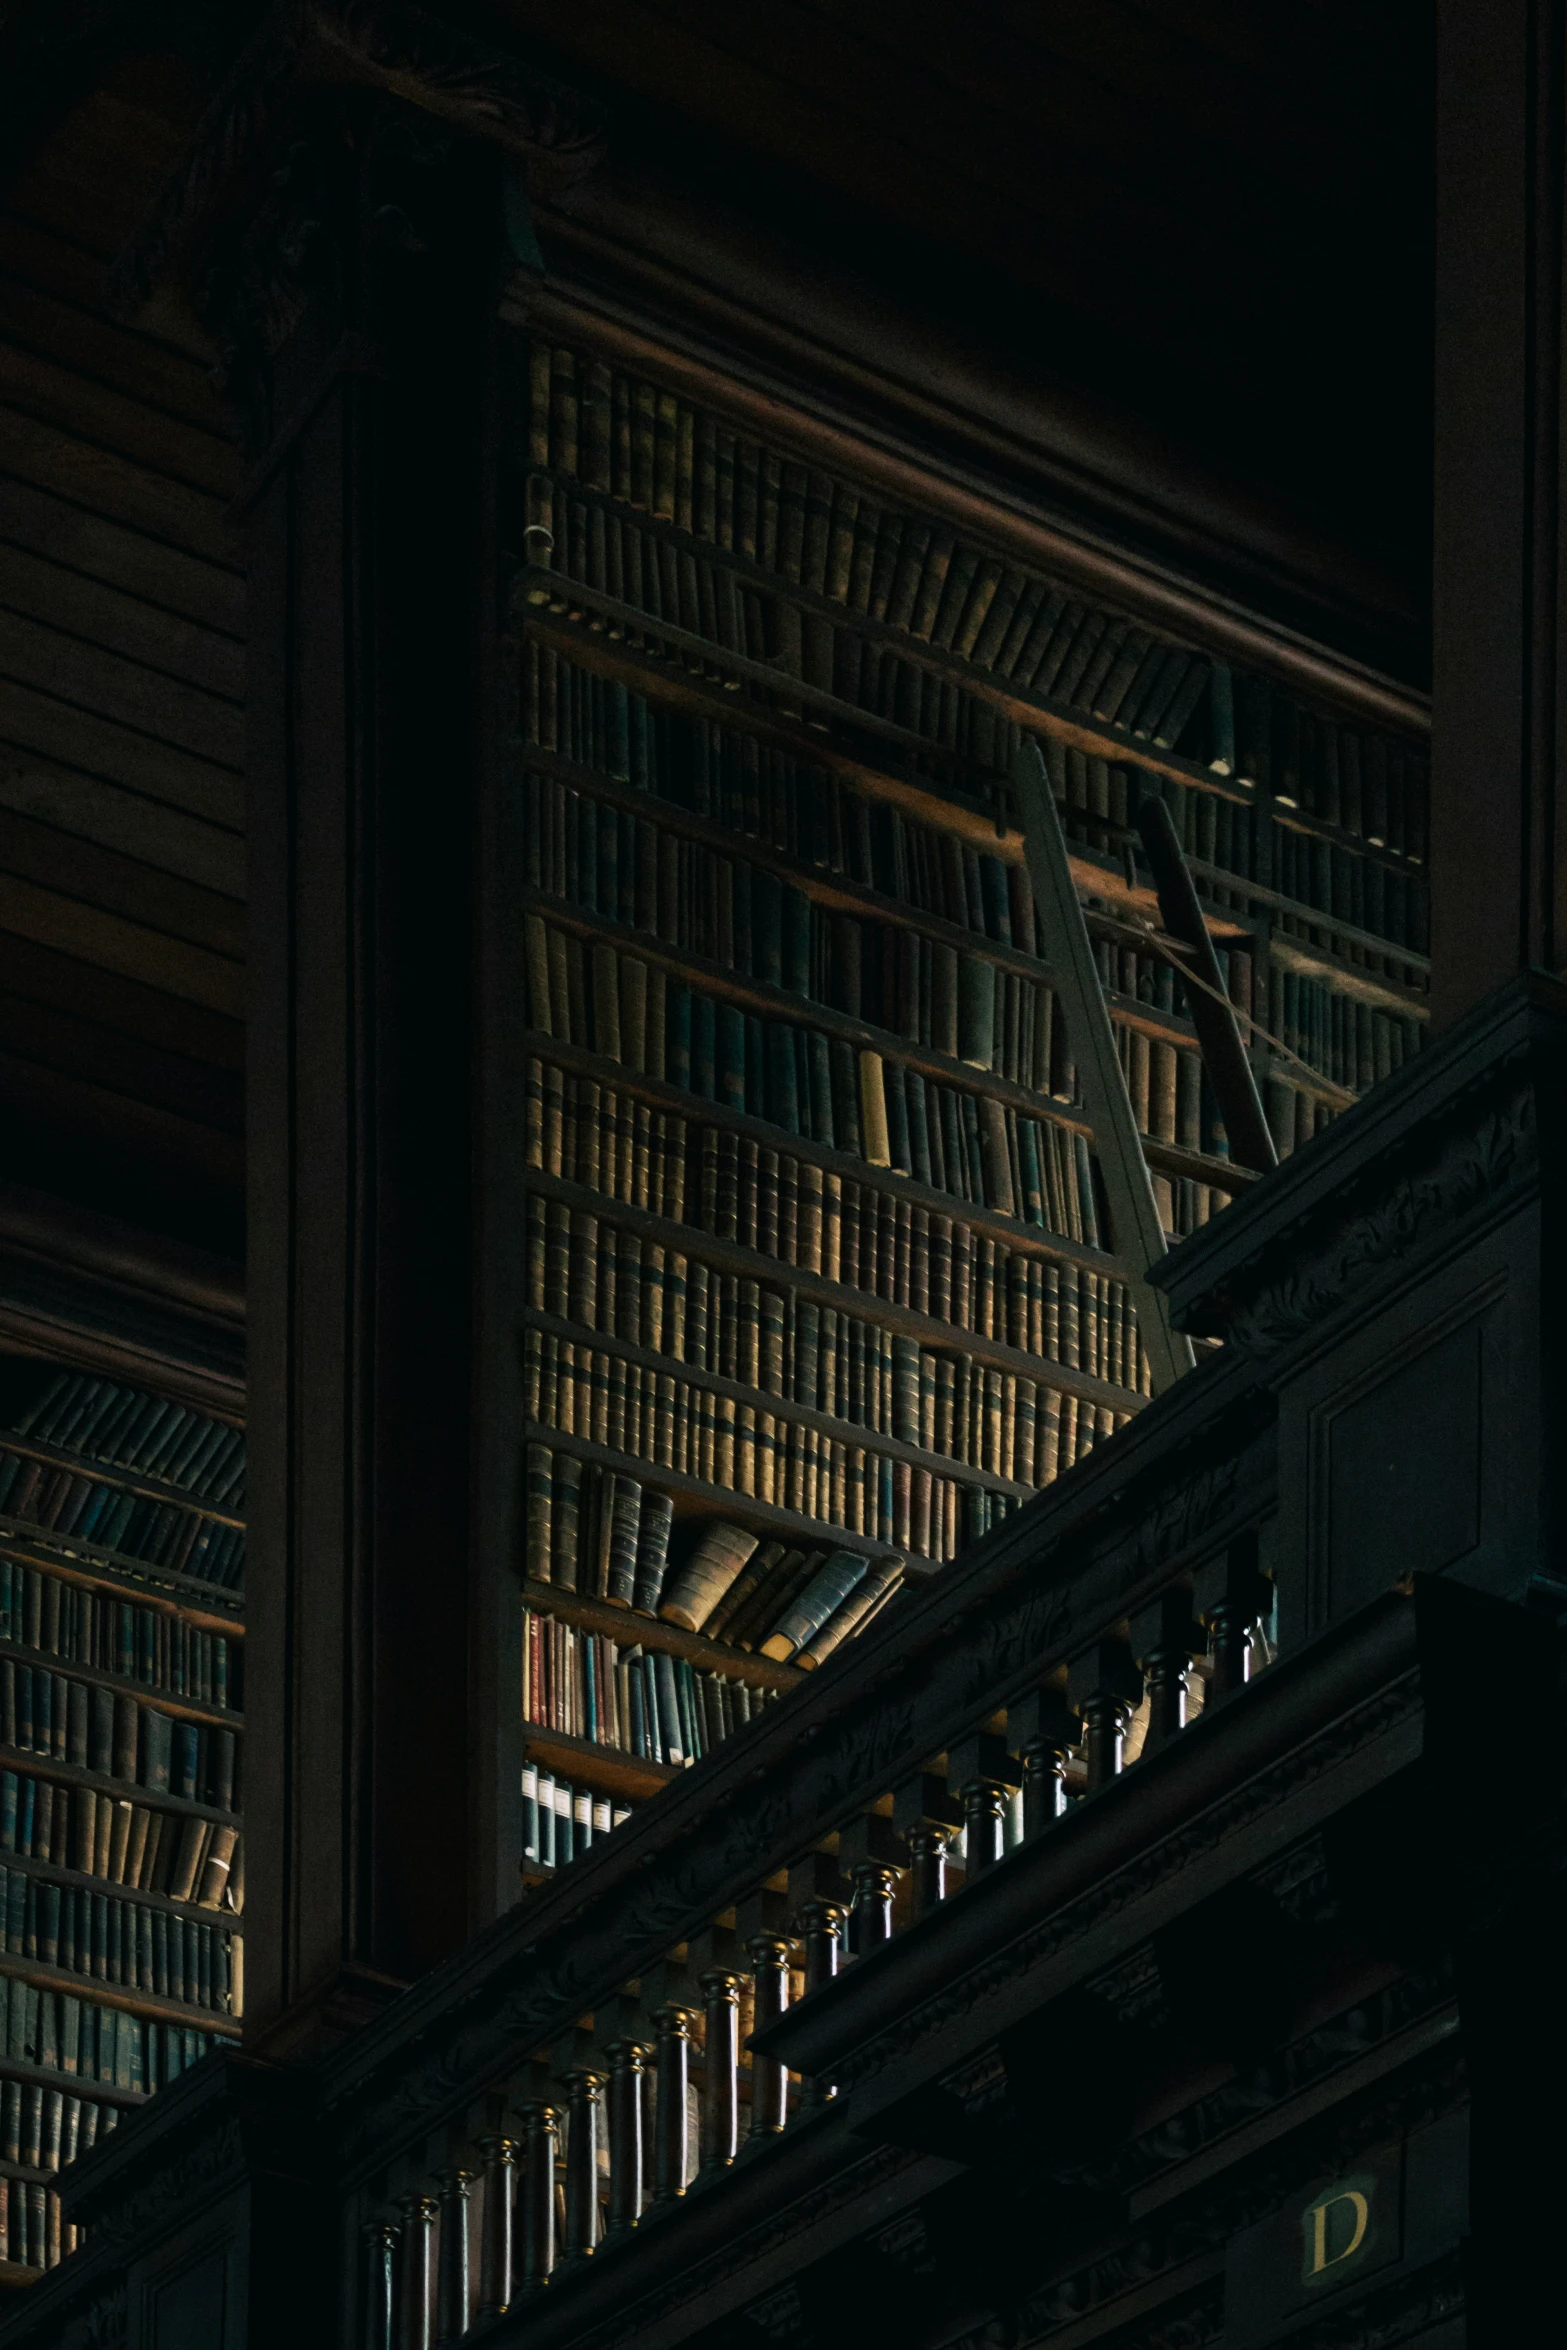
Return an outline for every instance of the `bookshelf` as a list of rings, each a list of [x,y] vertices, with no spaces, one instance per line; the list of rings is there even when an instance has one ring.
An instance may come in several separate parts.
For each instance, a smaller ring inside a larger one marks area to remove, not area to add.
[[[858,1551],[887,1588],[931,1574],[1138,1411],[1152,1387],[1105,1208],[1009,780],[1023,732],[1043,754],[1162,1225],[1171,1237],[1197,1230],[1257,1178],[1231,1159],[1135,820],[1149,794],[1169,807],[1282,1157],[1418,1048],[1426,1015],[1425,770],[1421,749],[1103,608],[594,354],[589,323],[580,348],[508,329],[503,537],[511,552],[507,779],[524,848],[512,916],[522,932],[526,1292],[520,1313],[529,1478],[524,1587],[530,1641],[574,1642],[570,1704],[524,1667],[528,1763],[640,1801],[671,1756],[631,1754],[624,1652],[760,1695],[759,1660],[787,1686],[816,1660],[747,1617],[661,1622],[627,1535],[613,1564],[615,1495],[655,1496],[669,1575],[719,1526],[780,1553]]]
[[[0,2282],[26,2285],[73,2249],[75,2232],[62,2221],[55,2180],[64,2166],[221,2039],[237,2039],[242,2011],[243,1437],[229,1422],[110,1377],[13,1355],[0,1358]]]

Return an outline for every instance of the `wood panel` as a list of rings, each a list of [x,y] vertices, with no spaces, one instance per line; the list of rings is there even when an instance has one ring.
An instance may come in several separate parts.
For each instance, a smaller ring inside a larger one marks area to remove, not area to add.
[[[245,595],[239,548],[226,516],[239,462],[199,330],[165,299],[154,321],[128,325],[108,314],[105,276],[185,135],[178,84],[134,65],[68,117],[9,189],[0,222],[0,1103],[6,1112],[0,1172],[236,1250],[241,1226],[243,1117]]]

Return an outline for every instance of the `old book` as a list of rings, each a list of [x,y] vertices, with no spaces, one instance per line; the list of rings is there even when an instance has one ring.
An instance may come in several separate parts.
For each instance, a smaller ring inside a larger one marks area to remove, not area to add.
[[[729,1641],[729,1627],[740,1621],[753,1596],[765,1585],[790,1555],[786,1546],[776,1541],[761,1543],[753,1553],[703,1628],[707,1636],[715,1640]]]
[[[868,1562],[863,1554],[840,1549],[828,1555],[806,1587],[776,1622],[773,1630],[761,1643],[760,1654],[780,1662],[786,1659],[818,1630],[868,1573]]]
[[[635,1593],[643,1496],[641,1486],[633,1479],[617,1476],[609,1480],[606,1514],[609,1520],[606,1575],[603,1596],[611,1606],[631,1608]]]
[[[633,1581],[632,1606],[638,1612],[652,1616],[658,1615],[667,1565],[668,1544],[673,1520],[673,1503],[666,1494],[648,1491],[643,1495]]]
[[[721,1521],[708,1528],[689,1559],[669,1579],[658,1614],[690,1631],[697,1631],[730,1588],[757,1547],[757,1538],[744,1529]]]

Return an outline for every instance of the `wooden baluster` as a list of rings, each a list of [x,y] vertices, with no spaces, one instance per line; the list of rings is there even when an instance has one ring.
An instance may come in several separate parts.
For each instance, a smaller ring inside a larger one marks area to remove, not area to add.
[[[842,1951],[843,1931],[848,1914],[845,1903],[832,1898],[819,1896],[803,1902],[797,1914],[804,1945],[805,1987],[808,1992],[833,1979],[837,1974]]]
[[[456,2165],[438,2175],[440,2218],[437,2258],[437,2347],[441,2350],[460,2344],[467,2330],[470,2316],[470,2254],[468,2202],[472,2173]]]
[[[1125,1733],[1141,1683],[1125,1642],[1107,1638],[1068,1665],[1067,1702],[1083,1719],[1086,1751],[1086,1794],[1091,1795],[1111,1783],[1121,1770]]]
[[[820,1897],[804,1902],[797,1915],[804,1943],[806,1993],[832,1980],[838,1971],[848,1910],[841,1901]],[[838,2093],[830,2081],[811,2079],[808,2093],[813,2104],[829,2103]]]
[[[476,2145],[483,2164],[483,2186],[479,2321],[503,2315],[511,2304],[513,2283],[514,2205],[518,2143],[505,2135],[491,2134],[479,2138]]]
[[[1004,1785],[989,1779],[972,1779],[963,1784],[959,1791],[965,1814],[964,1832],[967,1880],[972,1882],[1002,1859],[1006,1850],[1005,1832],[1008,1791]]]
[[[704,1999],[704,2044],[705,2072],[702,2102],[702,2168],[709,2173],[725,2169],[734,2161],[738,2147],[739,1975],[717,1967],[701,1974],[700,1985]]]
[[[1002,1737],[988,1730],[971,1734],[948,1750],[948,1777],[963,1806],[966,1882],[972,1882],[1004,1857],[1006,1850],[1006,1815],[1013,1790],[1019,1785],[1021,1774]]]
[[[1232,1542],[1225,1553],[1199,1568],[1194,1578],[1194,1608],[1211,1630],[1211,1669],[1207,1694],[1210,1703],[1242,1689],[1251,1674],[1252,1634],[1271,1604],[1271,1587],[1258,1568],[1258,1538],[1254,1530]]]
[[[654,2196],[658,2202],[672,2201],[685,2195],[689,2168],[689,2087],[692,2032],[696,2019],[692,2011],[678,2004],[660,2007],[653,2018],[657,2032],[657,2086]]]
[[[398,2225],[390,2217],[380,2217],[362,2230],[366,2254],[366,2282],[364,2350],[396,2350],[396,2254],[400,2236]]]
[[[648,2050],[642,2042],[627,2038],[613,2041],[606,2051],[611,2067],[608,2097],[610,2160],[610,2233],[628,2231],[639,2223],[645,2198],[643,2079]]]
[[[598,2160],[600,2117],[606,2074],[588,2065],[576,2065],[566,2072],[567,2114],[564,2251],[566,2257],[592,2255],[600,2238],[599,2175]]]
[[[401,2198],[398,2207],[403,2219],[402,2236],[403,2248],[400,2301],[399,2350],[431,2350],[432,2233],[438,2210],[435,2199],[417,2192]]]
[[[911,1861],[911,1910],[916,1921],[947,1897],[953,1832],[963,1826],[963,1811],[942,1777],[928,1771],[894,1790],[893,1828],[902,1833]]]
[[[1142,1671],[1149,1712],[1142,1754],[1151,1757],[1185,1728],[1191,1660],[1198,1647],[1192,1616],[1191,1592],[1183,1583],[1164,1593],[1131,1618],[1131,1651]]]
[[[946,1898],[946,1875],[950,1846],[951,1831],[943,1826],[920,1823],[908,1830],[906,1837],[911,1859],[910,1884],[912,1914],[915,1920],[927,1915]]]
[[[1006,1742],[1022,1769],[1024,1841],[1030,1840],[1064,1814],[1067,1799],[1062,1778],[1066,1760],[1079,1735],[1077,1721],[1066,1704],[1060,1686],[1050,1683],[1008,1706]]]
[[[558,2109],[545,2101],[531,2101],[520,2109],[525,2126],[524,2145],[525,2156],[521,2191],[522,2213],[522,2281],[525,2288],[534,2291],[548,2283],[556,2263],[556,2167],[558,2147]]]
[[[784,1936],[766,1933],[752,1937],[747,1944],[755,1985],[755,2029],[758,2034],[783,2016],[789,2003],[790,1943]],[[751,2136],[780,2133],[787,2122],[788,2071],[781,2061],[752,2050]]]
[[[851,1945],[856,1956],[863,1957],[891,1940],[893,1931],[893,1901],[899,1873],[895,1867],[872,1860],[856,1863],[853,1872],[854,1894],[850,1920]]]

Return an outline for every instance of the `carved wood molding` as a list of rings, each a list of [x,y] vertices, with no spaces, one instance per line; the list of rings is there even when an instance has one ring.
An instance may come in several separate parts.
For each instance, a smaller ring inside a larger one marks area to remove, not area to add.
[[[928,1756],[1120,1618],[1135,1595],[1196,1551],[1215,1548],[1269,1496],[1273,1440],[1250,1390],[1221,1380],[1210,1386],[1211,1418],[1195,1392],[1182,1399],[1190,1440],[1176,1449],[1139,1442],[1147,1413],[1071,1479],[1038,1499],[972,1553],[966,1567],[795,1693],[790,1704],[702,1767],[699,1784],[670,1788],[645,1826],[633,1818],[604,1850],[573,1868],[577,1881],[534,1896],[373,2026],[329,2066],[322,2093],[337,2125],[346,2170],[384,2160],[387,2144],[431,2127],[577,2013],[589,2010],[650,1959],[687,1936],[818,1834],[923,1765]]]
[[[1302,1790],[1419,1714],[1419,1675],[1411,1671],[1331,1723],[1320,1736],[1296,1748],[1123,1866],[1094,1883],[1086,1892],[993,1951],[981,1963],[953,1976],[936,1995],[911,2007],[885,2030],[871,2035],[831,2066],[832,2076],[844,2092],[869,2081],[923,2044],[936,2046],[989,1999],[1059,1955],[1108,1920],[1123,1915],[1267,1815],[1278,1811]]]
[[[595,167],[607,149],[608,117],[598,102],[403,0],[281,0],[239,57],[205,112],[188,154],[113,272],[110,295],[119,309],[133,312],[168,274],[189,275],[219,218],[244,190],[259,159],[286,133],[292,112],[302,96],[356,88],[395,97],[461,135],[501,147],[518,165],[535,194],[558,195]]]
[[[1567,988],[1542,974],[1527,974],[1495,995],[1414,1061],[1375,1088],[1331,1129],[1154,1270],[1181,1327],[1220,1336],[1258,1362],[1269,1361],[1348,1304],[1372,1310],[1388,1278],[1462,1232],[1472,1239],[1479,1218],[1504,1212],[1540,1178],[1542,1149],[1556,1149],[1554,1107],[1567,1065]]]

